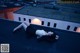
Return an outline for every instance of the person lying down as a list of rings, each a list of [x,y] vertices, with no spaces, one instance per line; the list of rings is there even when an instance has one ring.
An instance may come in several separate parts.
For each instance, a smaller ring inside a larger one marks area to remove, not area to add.
[[[31,36],[35,36],[37,39],[48,40],[50,41],[59,39],[59,36],[55,34],[55,33],[50,31],[46,32],[45,30],[35,29],[32,27],[31,27],[29,23],[25,22],[22,23],[18,26],[15,28],[14,28],[13,32],[14,32],[22,27],[23,27],[27,35],[28,34]]]

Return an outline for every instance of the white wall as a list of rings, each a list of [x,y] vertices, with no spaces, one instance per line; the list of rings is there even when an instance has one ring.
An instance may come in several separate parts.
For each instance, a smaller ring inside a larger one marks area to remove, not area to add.
[[[56,26],[56,28],[66,30],[66,29],[69,24],[70,28],[69,31],[73,31],[74,29],[74,27],[80,27],[80,24],[79,23],[75,23],[64,21],[51,19],[44,18],[32,16],[27,15],[15,14],[14,15],[14,21],[23,22],[25,17],[26,19],[26,20],[28,23],[30,18],[31,20],[35,18],[37,18],[41,20],[42,21],[44,21],[44,26],[47,26],[47,23],[50,22],[50,26],[48,26],[53,28],[54,23],[58,24]],[[21,21],[19,21],[18,17],[21,17]]]

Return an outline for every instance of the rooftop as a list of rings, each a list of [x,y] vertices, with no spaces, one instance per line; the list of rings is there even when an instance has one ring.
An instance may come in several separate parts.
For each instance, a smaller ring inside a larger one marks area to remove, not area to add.
[[[2,1],[4,2],[0,2],[0,10],[3,10],[9,8],[21,7],[25,5],[25,2],[16,2],[12,1],[6,2]]]
[[[73,22],[80,23],[80,13],[73,13],[75,12],[72,13],[61,10],[60,12],[60,8],[56,9],[58,7],[55,7],[55,9],[50,8],[52,9],[44,7],[43,8],[43,4],[42,7],[39,5],[35,6],[37,7],[31,6],[25,6],[17,11],[13,13],[15,13],[20,14],[33,16],[47,18],[60,20]],[[75,10],[75,8],[72,8],[71,9],[69,6],[70,10]],[[65,8],[65,7],[60,5],[60,7],[64,7]],[[65,9],[68,9],[68,6],[67,8]],[[80,8],[76,8],[77,9],[78,9]],[[65,5],[66,7],[66,4]],[[45,5],[44,4],[44,6],[45,6]]]
[[[39,41],[35,38],[28,38],[27,35],[29,34],[25,34],[25,32],[22,27],[21,30],[19,30],[14,33],[13,34],[13,29],[21,23],[6,20],[0,19],[0,44],[3,43],[11,44],[10,45],[10,49],[11,47],[10,52],[10,53],[14,53],[12,52],[17,53],[76,53],[74,52],[80,53],[80,41],[79,43],[80,39],[80,33],[78,33],[62,30],[56,29],[47,27],[43,27],[39,26],[31,25],[35,27],[34,28],[38,29],[39,28],[47,30],[53,31],[59,35],[60,36],[59,40],[53,43],[41,42],[37,42]]]

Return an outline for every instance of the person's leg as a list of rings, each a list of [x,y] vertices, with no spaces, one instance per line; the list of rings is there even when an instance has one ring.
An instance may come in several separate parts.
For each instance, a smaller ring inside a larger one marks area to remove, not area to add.
[[[28,27],[30,24],[28,22],[24,21],[23,23],[27,25]]]
[[[26,28],[29,26],[24,23],[22,23],[22,26],[26,32]]]
[[[21,23],[18,27],[14,28],[13,32],[17,30],[22,27],[23,27],[26,32],[26,28],[30,25],[26,22],[22,22],[24,23]]]
[[[15,28],[14,28],[13,32],[17,30],[22,27],[22,24],[20,24],[20,25]]]

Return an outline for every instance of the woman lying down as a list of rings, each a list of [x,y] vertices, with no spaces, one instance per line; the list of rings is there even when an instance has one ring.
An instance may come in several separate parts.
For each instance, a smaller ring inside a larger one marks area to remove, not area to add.
[[[55,34],[55,33],[50,31],[46,32],[45,30],[38,30],[37,28],[37,30],[30,26],[30,24],[26,22],[21,23],[20,25],[15,28],[14,28],[13,32],[14,32],[20,28],[23,27],[27,35],[28,33],[30,37],[31,36],[34,36],[39,40],[51,41],[59,39],[59,36]]]

